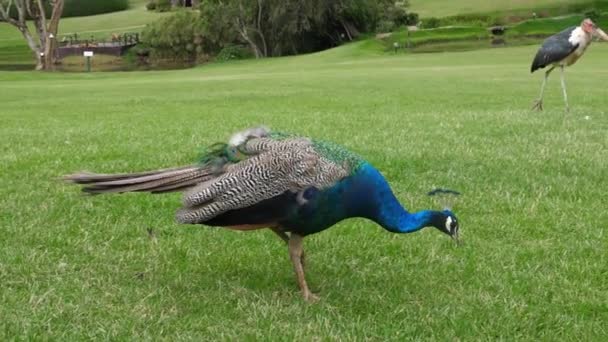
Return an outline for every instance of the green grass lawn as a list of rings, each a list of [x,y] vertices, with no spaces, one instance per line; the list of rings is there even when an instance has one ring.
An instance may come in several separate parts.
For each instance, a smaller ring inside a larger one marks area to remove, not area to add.
[[[536,46],[442,54],[382,56],[366,55],[364,42],[307,56],[221,64],[180,71],[76,74],[0,72],[0,149],[0,227],[0,338],[71,340],[90,338],[102,339],[308,340],[403,339],[470,340],[604,340],[608,334],[608,242],[605,185],[608,174],[608,99],[605,91],[608,44],[594,44],[567,76],[572,112],[564,114],[557,73],[552,76],[546,92],[545,113],[528,111],[539,89],[542,74],[528,74]],[[322,299],[311,306],[300,298],[285,246],[269,231],[241,232],[175,224],[173,216],[181,201],[178,194],[155,196],[143,194],[83,197],[76,187],[61,184],[56,177],[76,171],[123,172],[185,164],[197,159],[202,146],[226,139],[233,131],[259,124],[338,142],[368,158],[389,179],[398,198],[411,210],[439,207],[424,194],[437,186],[454,188],[464,193],[454,209],[460,218],[464,246],[458,247],[433,228],[410,235],[394,235],[363,219],[350,220],[306,240],[309,285]],[[146,235],[148,227],[156,231],[156,244]]]
[[[521,10],[550,7],[549,8],[580,3],[586,3],[590,0],[521,0],[501,1],[474,0],[410,0],[410,9],[415,12],[419,13],[420,17],[442,17],[472,13],[498,12],[505,11]]]

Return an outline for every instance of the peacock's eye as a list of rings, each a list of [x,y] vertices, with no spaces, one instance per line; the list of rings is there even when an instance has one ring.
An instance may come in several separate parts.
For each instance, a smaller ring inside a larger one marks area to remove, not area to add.
[[[453,217],[448,216],[445,223],[446,229],[448,232],[452,232],[452,227],[453,229],[452,223],[454,222],[452,218]]]

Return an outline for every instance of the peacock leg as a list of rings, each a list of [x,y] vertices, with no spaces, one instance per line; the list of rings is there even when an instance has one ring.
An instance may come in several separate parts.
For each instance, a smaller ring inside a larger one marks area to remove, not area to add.
[[[293,264],[299,286],[301,290],[303,296],[306,301],[312,302],[318,300],[318,297],[312,293],[309,289],[305,279],[304,269],[302,264],[303,242],[303,236],[292,233],[288,242],[289,250],[290,257]]]
[[[271,227],[270,229],[280,238],[286,243],[288,244],[289,242],[289,236],[282,230],[278,227]]]
[[[271,227],[270,229],[280,238],[287,244],[289,244],[289,240],[290,240],[289,236],[279,227]],[[305,258],[305,254],[303,250],[301,256],[301,262],[303,267],[305,268],[306,266]]]

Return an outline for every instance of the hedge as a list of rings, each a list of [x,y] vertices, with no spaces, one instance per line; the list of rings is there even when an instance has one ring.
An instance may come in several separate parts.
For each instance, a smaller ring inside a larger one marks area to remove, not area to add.
[[[62,17],[67,17],[86,16],[119,11],[128,9],[129,5],[128,0],[65,0],[65,5]]]
[[[94,15],[125,10],[129,8],[129,0],[65,0],[65,3],[62,18]],[[52,9],[49,2],[47,0],[45,3],[46,16],[50,18]],[[11,17],[16,18],[18,17],[16,8],[13,6],[10,10]]]

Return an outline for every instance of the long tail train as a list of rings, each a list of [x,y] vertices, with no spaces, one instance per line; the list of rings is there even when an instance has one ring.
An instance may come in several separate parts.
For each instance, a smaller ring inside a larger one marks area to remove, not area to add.
[[[68,175],[63,177],[64,181],[85,185],[81,191],[92,194],[135,192],[140,192],[163,193],[168,192],[181,191],[214,177],[213,172],[211,168],[198,165],[188,166],[136,173],[110,174],[99,174],[84,172]]]

